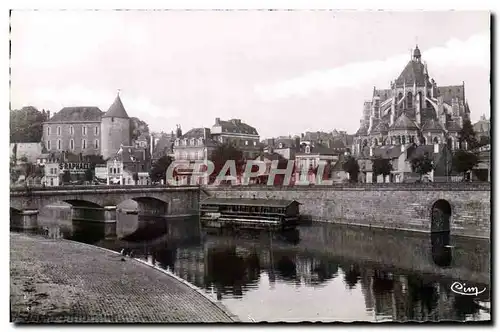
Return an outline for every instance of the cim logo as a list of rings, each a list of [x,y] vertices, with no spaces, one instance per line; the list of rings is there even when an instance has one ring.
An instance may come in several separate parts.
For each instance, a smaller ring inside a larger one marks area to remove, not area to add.
[[[485,287],[483,290],[479,291],[478,287],[474,287],[468,286],[467,287],[465,283],[455,282],[451,285],[450,289],[451,289],[454,293],[462,295],[471,296],[476,296],[483,293],[486,289]]]

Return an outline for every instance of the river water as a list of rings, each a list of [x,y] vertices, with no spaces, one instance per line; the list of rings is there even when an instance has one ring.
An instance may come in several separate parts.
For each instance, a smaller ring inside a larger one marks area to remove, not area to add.
[[[126,240],[104,240],[98,228],[61,219],[43,220],[39,222],[49,237],[62,237],[93,244],[119,252],[125,248],[132,251],[132,255],[173,273],[193,284],[220,301],[243,321],[296,322],[307,321],[342,322],[365,321],[379,322],[390,321],[490,320],[489,241],[462,239],[454,240],[453,260],[446,266],[439,266],[435,261],[429,235],[367,229],[320,223],[299,227],[296,233],[286,237],[270,233],[210,234],[200,228],[198,221],[193,219],[167,220],[167,234],[151,234],[146,232]],[[478,296],[459,295],[450,290],[454,281],[487,290]]]

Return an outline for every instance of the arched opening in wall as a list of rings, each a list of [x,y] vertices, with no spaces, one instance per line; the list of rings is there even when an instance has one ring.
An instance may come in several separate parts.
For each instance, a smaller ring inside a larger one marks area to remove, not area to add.
[[[447,200],[439,199],[433,205],[431,211],[431,244],[432,258],[435,264],[442,267],[446,267],[451,265],[452,255],[450,244],[450,223],[452,212],[451,206]]]
[[[412,92],[408,92],[407,97],[406,103],[407,109],[412,109],[413,107],[413,96]]]
[[[435,144],[438,144],[439,142],[439,140],[437,136],[435,136],[433,140],[434,145]]]

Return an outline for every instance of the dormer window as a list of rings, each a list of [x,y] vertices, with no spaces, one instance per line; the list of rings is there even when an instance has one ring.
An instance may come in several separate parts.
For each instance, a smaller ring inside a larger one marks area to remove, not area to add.
[[[283,143],[279,143],[279,148],[283,148]]]
[[[195,145],[195,140],[196,139],[192,138],[190,140],[190,145]]]
[[[309,154],[310,152],[310,146],[306,146],[305,149],[305,153]]]
[[[202,144],[204,143],[203,138],[199,138],[198,140],[198,144],[200,145],[204,145]]]

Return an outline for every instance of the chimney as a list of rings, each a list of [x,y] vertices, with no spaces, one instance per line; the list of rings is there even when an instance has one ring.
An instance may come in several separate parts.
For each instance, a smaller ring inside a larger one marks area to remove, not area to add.
[[[440,144],[436,143],[434,145],[434,152],[435,154],[439,153],[439,145]]]
[[[220,118],[216,117],[218,118],[215,118],[215,125],[220,125]]]

